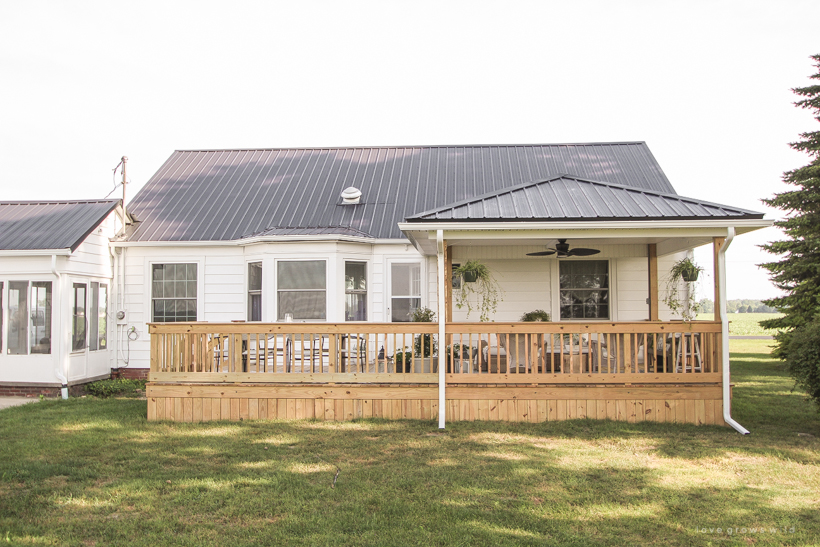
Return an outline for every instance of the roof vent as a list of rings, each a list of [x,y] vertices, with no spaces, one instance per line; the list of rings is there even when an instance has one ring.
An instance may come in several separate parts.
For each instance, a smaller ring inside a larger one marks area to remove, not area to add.
[[[346,205],[359,204],[362,193],[359,189],[351,186],[342,191],[341,195],[343,204]]]

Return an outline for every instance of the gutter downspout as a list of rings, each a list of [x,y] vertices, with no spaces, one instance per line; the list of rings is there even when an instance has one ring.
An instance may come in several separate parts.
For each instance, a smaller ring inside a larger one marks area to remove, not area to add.
[[[446,324],[445,311],[445,262],[444,251],[443,230],[437,230],[437,262],[438,278],[439,346],[438,356],[439,388],[439,429],[445,429],[446,408],[445,383],[445,369],[446,365],[445,358]]]
[[[119,369],[117,355],[119,345],[119,322],[116,318],[116,314],[119,309],[117,306],[117,302],[120,297],[119,274],[119,257],[114,247],[109,244],[109,251],[113,261],[113,272],[112,289],[116,288],[115,298],[112,298],[115,310],[114,314],[115,322],[115,332],[113,354],[114,360],[113,367],[111,367],[113,373]]]
[[[66,362],[67,357],[63,356],[62,346],[63,336],[59,334],[56,338],[57,342],[56,352],[58,356],[58,363],[62,361],[64,370],[62,372],[59,367],[55,368],[55,375],[61,382],[61,396],[63,400],[68,400],[68,387],[67,383],[68,369]],[[51,268],[52,273],[57,279],[57,286],[59,291],[57,301],[60,312],[59,317],[61,318],[60,325],[60,331],[64,330],[64,326],[62,323],[62,305],[61,305],[63,289],[62,284],[62,275],[57,271],[56,262],[57,255],[52,253]],[[51,339],[54,339],[53,334]]]
[[[727,306],[726,281],[726,262],[725,255],[726,251],[732,242],[735,235],[735,231],[734,227],[727,228],[727,237],[719,249],[718,258],[718,268],[720,295],[720,306],[721,314],[722,332],[723,396],[723,417],[725,422],[743,435],[747,435],[751,433],[731,417],[730,367],[729,348],[729,336]]]

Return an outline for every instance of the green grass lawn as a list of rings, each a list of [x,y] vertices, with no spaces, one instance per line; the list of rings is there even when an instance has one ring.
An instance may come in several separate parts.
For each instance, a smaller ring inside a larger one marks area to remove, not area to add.
[[[731,313],[729,316],[729,331],[730,335],[758,336],[771,335],[776,334],[777,330],[764,329],[759,323],[764,320],[777,318],[782,316],[782,314],[776,313]],[[697,320],[713,320],[714,316],[712,313],[702,314],[697,315]]]
[[[450,424],[444,433],[431,422],[365,420],[346,424],[302,421],[191,424],[146,422],[146,402],[134,399],[79,399],[41,402],[0,411],[0,541],[15,545],[223,545],[753,545],[817,545],[820,540],[820,420],[814,408],[793,391],[780,363],[769,359],[767,341],[732,341],[735,418],[753,432],[745,437],[725,427],[646,423],[634,424],[583,420],[537,424],[479,422]]]

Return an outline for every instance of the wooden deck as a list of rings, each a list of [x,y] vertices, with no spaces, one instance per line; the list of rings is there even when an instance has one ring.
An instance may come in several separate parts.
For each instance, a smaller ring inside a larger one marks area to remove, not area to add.
[[[347,420],[371,417],[394,419],[436,419],[439,409],[437,324],[402,323],[311,324],[299,323],[178,323],[151,325],[151,369],[147,391],[149,420],[196,421],[255,419],[296,419]],[[722,424],[720,322],[576,323],[448,323],[444,352],[447,420],[551,421],[577,418]]]

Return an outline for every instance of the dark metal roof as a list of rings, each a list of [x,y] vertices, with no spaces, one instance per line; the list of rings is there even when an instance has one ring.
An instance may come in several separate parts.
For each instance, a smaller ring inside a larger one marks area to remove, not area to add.
[[[94,229],[120,204],[121,200],[106,200],[60,201],[37,201],[33,202],[19,201],[0,202],[0,250],[14,250],[69,249],[73,252]]]
[[[747,210],[679,196],[604,182],[588,180],[568,175],[562,175],[554,178],[520,185],[514,188],[493,192],[447,205],[408,217],[407,222],[430,221],[566,220],[628,220],[697,219],[725,217],[762,219],[763,214]]]
[[[305,228],[340,226],[360,231],[376,238],[404,238],[396,224],[409,216],[479,195],[517,186],[528,181],[542,180],[562,173],[675,195],[674,190],[644,142],[617,143],[462,146],[176,151],[127,206],[139,222],[129,241],[210,241],[233,240],[274,227]],[[340,193],[351,185],[363,192],[359,205],[341,205]]]
[[[326,227],[304,228],[272,227],[257,233],[249,234],[241,237],[240,239],[247,239],[256,237],[277,236],[300,236],[305,235],[309,236],[318,235],[337,235],[367,238],[372,238],[372,235],[351,228],[339,226],[330,226]]]

